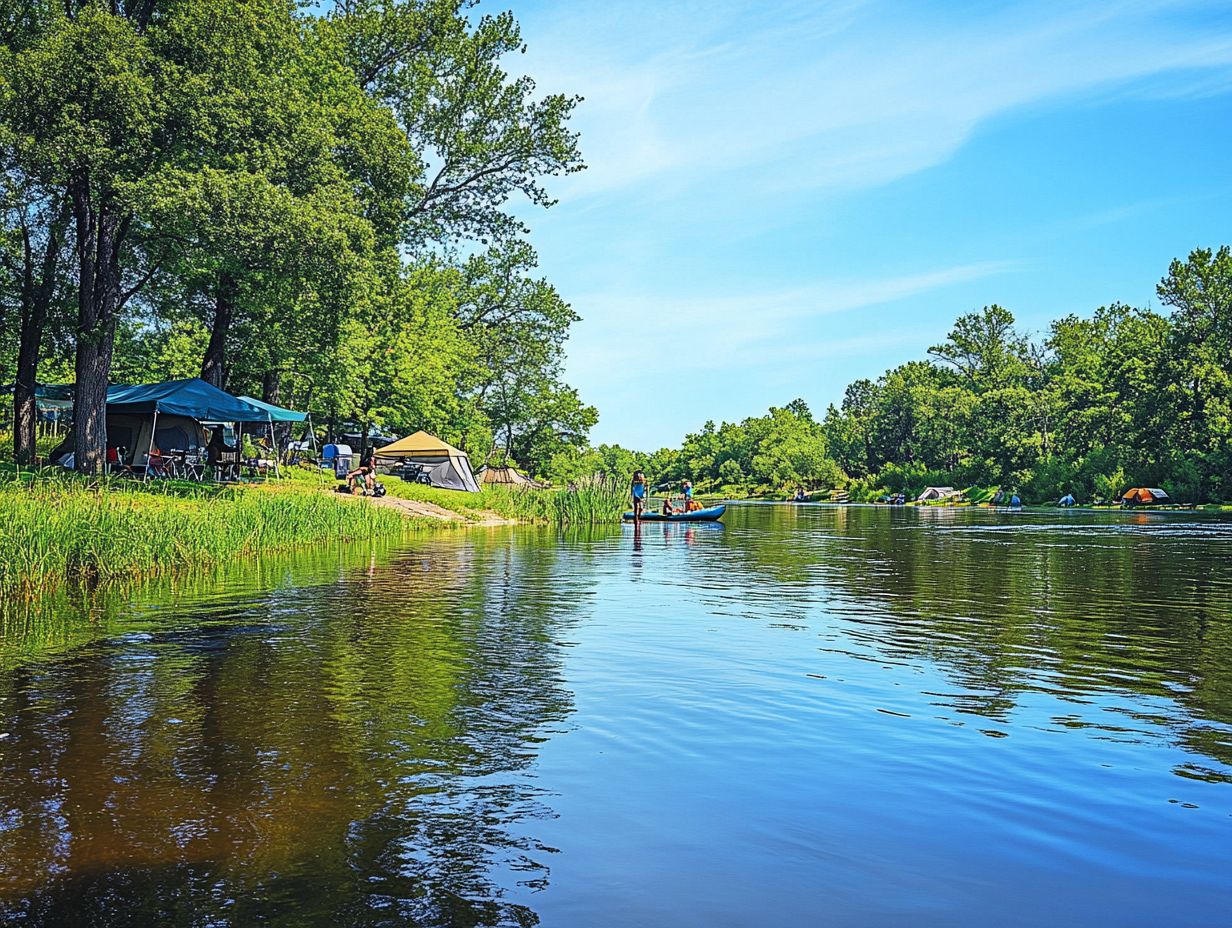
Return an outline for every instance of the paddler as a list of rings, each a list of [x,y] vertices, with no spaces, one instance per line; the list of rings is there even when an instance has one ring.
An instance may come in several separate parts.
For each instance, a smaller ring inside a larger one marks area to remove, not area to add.
[[[639,469],[634,472],[631,483],[631,493],[633,506],[634,520],[639,521],[644,510],[647,494],[647,485],[644,473]]]

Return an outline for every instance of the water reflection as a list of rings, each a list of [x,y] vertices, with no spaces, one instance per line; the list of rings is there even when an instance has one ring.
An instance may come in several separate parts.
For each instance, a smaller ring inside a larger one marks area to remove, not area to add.
[[[563,533],[525,529],[459,533],[396,549],[378,546],[229,567],[207,577],[168,581],[136,594],[57,599],[27,610],[0,609],[0,921],[22,924],[375,926],[811,924],[1203,924],[1231,898],[1226,879],[1232,754],[1232,521],[1183,515],[1060,513],[1012,515],[943,509],[734,506],[723,525],[645,525]]]
[[[1095,730],[1109,737],[1166,735],[1216,764],[1187,763],[1178,773],[1227,782],[1232,743],[1232,522],[1219,518],[1157,513],[1027,513],[1011,515],[950,508],[794,507],[774,517],[791,525],[791,531],[763,531],[764,514],[736,507],[735,536],[741,562],[774,585],[748,591],[751,596],[826,601],[825,614],[843,618],[823,632],[825,650],[877,664],[927,661],[945,673],[952,687],[928,694],[938,709],[1003,724],[1029,693],[1045,693],[1074,706],[1074,711],[1054,718],[1057,725]],[[1101,706],[1095,714],[1083,711],[1091,694],[1112,691],[1150,698],[1151,711]],[[789,608],[785,613],[804,623],[812,612]]]
[[[241,599],[186,607],[167,628],[123,632],[79,646],[59,662],[26,662],[0,677],[0,716],[6,737],[0,744],[0,915],[34,924],[389,924],[392,917],[429,925],[532,925],[537,919],[525,906],[506,902],[495,878],[506,869],[527,885],[544,883],[551,850],[508,830],[511,823],[551,813],[525,772],[539,741],[570,713],[570,695],[563,685],[556,639],[576,616],[584,582],[551,584],[555,546],[478,534],[453,543],[435,543],[391,558],[378,551],[332,580],[281,586]]]

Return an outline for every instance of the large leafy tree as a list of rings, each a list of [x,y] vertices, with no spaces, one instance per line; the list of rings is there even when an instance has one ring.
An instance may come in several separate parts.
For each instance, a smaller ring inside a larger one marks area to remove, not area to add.
[[[505,59],[524,50],[519,28],[511,13],[480,16],[474,23],[468,14],[476,0],[339,0],[325,26],[347,46],[349,60],[360,83],[395,114],[419,158],[410,207],[409,243],[422,245],[462,238],[494,240],[524,231],[507,207],[515,195],[543,207],[553,202],[543,185],[543,178],[583,169],[576,134],[567,127],[578,98],[555,93],[536,98],[536,83],[527,76],[511,77],[502,66]]]
[[[126,303],[147,279],[136,254],[139,232],[133,194],[153,172],[186,156],[175,135],[176,118],[168,88],[180,82],[177,64],[160,58],[148,33],[158,7],[154,2],[137,5],[67,4],[55,11],[48,7],[36,38],[9,58],[5,106],[13,154],[10,169],[25,174],[51,197],[64,200],[70,213],[75,246],[77,320],[75,417],[79,468],[91,473],[101,465],[105,450],[104,406],[117,322]]]

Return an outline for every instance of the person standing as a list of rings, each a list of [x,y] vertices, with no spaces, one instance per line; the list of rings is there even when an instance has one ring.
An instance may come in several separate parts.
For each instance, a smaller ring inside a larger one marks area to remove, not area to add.
[[[631,483],[631,492],[635,522],[640,521],[645,506],[647,495],[647,485],[644,473],[639,469],[634,472]]]

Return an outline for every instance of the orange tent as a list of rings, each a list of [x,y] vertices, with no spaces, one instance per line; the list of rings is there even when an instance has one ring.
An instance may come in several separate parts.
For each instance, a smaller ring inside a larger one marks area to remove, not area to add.
[[[1147,505],[1169,501],[1168,494],[1163,490],[1158,488],[1136,487],[1123,492],[1121,499],[1123,505]]]

